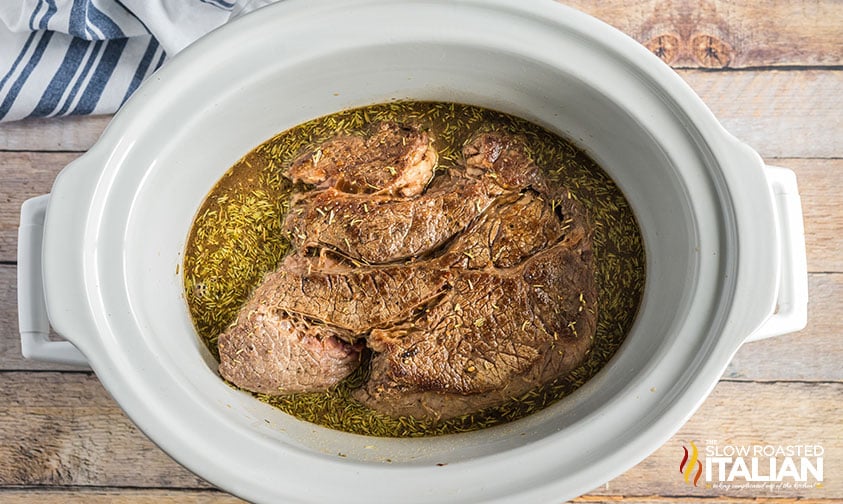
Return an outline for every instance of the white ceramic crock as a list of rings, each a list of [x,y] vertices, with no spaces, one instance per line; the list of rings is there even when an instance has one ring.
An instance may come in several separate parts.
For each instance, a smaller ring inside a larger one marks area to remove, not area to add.
[[[238,20],[195,43],[147,81],[113,121],[97,145],[61,172],[50,195],[27,202],[22,211],[20,258],[21,329],[25,355],[89,363],[108,390],[144,432],[179,462],[225,490],[258,502],[358,503],[389,502],[558,502],[590,490],[631,467],[665,442],[701,404],[738,348],[746,339],[801,329],[805,322],[806,280],[800,204],[792,172],[766,167],[756,153],[729,135],[683,81],[644,48],[602,22],[549,1],[496,1],[287,0]],[[192,219],[208,190],[233,162],[263,140],[306,120],[351,107],[405,98],[470,103],[518,115],[565,135],[588,151],[624,190],[640,222],[646,244],[648,277],[642,308],[630,336],[608,366],[572,396],[526,419],[480,432],[423,439],[385,439],[357,436],[303,423],[226,386],[216,373],[216,363],[195,336],[186,308],[179,265]],[[47,342],[48,316],[53,327],[73,344]]]

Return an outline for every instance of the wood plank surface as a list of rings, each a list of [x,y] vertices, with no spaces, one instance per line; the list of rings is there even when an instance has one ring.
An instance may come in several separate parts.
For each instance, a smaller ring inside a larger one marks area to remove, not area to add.
[[[754,147],[763,157],[803,157],[818,158],[843,156],[843,114],[839,113],[843,105],[843,70],[773,71],[748,71],[714,72],[694,70],[680,70],[678,74],[684,78],[732,134]],[[95,118],[89,117],[22,121],[0,125],[0,151],[84,151],[91,147],[107,124],[109,116]]]
[[[741,383],[721,381],[698,411],[673,438],[635,467],[601,487],[591,491],[591,495],[649,496],[653,495],[705,497],[711,499],[722,497],[770,497],[798,499],[829,499],[843,502],[843,418],[840,414],[840,406],[843,399],[843,383],[812,383],[790,382],[764,383]],[[731,488],[706,487],[704,477],[697,488],[686,483],[678,469],[684,453],[683,447],[694,441],[702,450],[708,439],[719,445],[771,445],[775,447],[791,445],[821,445],[823,449],[824,480],[821,487],[762,490],[755,488],[739,488],[739,478]]]
[[[773,381],[795,380],[804,381],[843,381],[843,321],[839,315],[840,304],[843,299],[843,274],[810,274],[809,282],[808,326],[801,332],[744,344],[736,354],[724,374],[724,378],[732,380]]]
[[[0,262],[15,262],[17,253],[17,231],[20,221],[20,207],[26,199],[50,192],[54,180],[61,169],[80,155],[80,153],[0,152],[0,210]]]
[[[21,151],[85,151],[91,147],[111,120],[111,116],[73,116],[56,119],[30,119],[0,124],[0,150]]]
[[[0,487],[55,485],[96,487],[205,488],[209,486],[171,460],[143,436],[123,414],[94,377],[85,374],[38,373],[0,373],[0,400],[5,407],[0,414]],[[676,469],[681,459],[683,443],[713,439],[732,444],[819,444],[823,446],[827,475],[821,488],[799,489],[781,489],[765,494],[771,497],[843,499],[843,479],[839,470],[843,465],[843,419],[838,412],[843,393],[843,383],[748,383],[724,381],[720,383],[698,412],[670,441],[632,469],[591,493],[595,495],[651,496],[655,495],[711,497],[714,489],[688,486]],[[738,488],[716,490],[715,495],[738,497],[754,497],[759,492]]]
[[[837,158],[843,156],[843,92],[843,71],[767,71],[711,72],[694,70],[679,72],[729,132],[755,149],[765,158],[799,157],[804,158]]]
[[[123,413],[92,373],[22,373],[0,373],[0,444],[0,486],[19,485],[58,485],[201,488],[209,485],[173,461],[144,436]]]
[[[812,272],[843,272],[843,208],[840,202],[838,187],[843,187],[843,159],[782,159],[768,158],[766,163],[791,169],[796,173],[803,211],[808,269]]]
[[[22,358],[21,351],[18,322],[17,305],[16,270],[15,265],[0,265],[0,372],[10,370],[28,370],[79,371],[77,367],[52,363],[29,360]]]
[[[48,487],[34,487],[36,488],[0,490],[0,502],[7,504],[242,504],[244,501],[220,491],[212,490],[135,489],[118,488],[110,489],[92,489],[73,487],[62,489],[52,489]]]
[[[826,66],[843,64],[843,32],[840,28],[840,21],[843,17],[843,3],[833,0],[821,0],[810,2],[794,2],[781,0],[758,2],[743,0],[645,0],[632,3],[621,0],[560,0],[565,4],[590,14],[619,29],[646,46],[672,66],[680,68],[737,68],[779,66]]]

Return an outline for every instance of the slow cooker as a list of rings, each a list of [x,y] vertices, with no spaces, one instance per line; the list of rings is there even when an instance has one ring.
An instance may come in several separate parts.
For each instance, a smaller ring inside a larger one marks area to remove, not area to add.
[[[807,278],[800,202],[793,172],[766,166],[756,152],[728,134],[692,90],[668,67],[629,37],[586,15],[549,1],[461,0],[347,0],[287,0],[238,19],[196,42],[152,76],[117,114],[96,145],[60,173],[50,194],[27,201],[22,208],[19,253],[19,308],[23,352],[27,357],[88,364],[126,413],[155,443],[190,470],[231,493],[256,502],[349,503],[396,502],[559,502],[592,489],[635,465],[671,437],[709,394],[737,349],[748,340],[799,330],[806,322]],[[297,420],[225,384],[216,373],[217,364],[195,334],[185,303],[180,265],[193,217],[210,188],[237,159],[270,136],[313,118],[352,107],[404,99],[450,101],[481,106],[520,116],[567,137],[588,152],[618,184],[630,202],[641,227],[647,254],[647,281],[640,312],[622,348],[597,375],[569,397],[520,421],[469,433],[413,439],[373,438],[331,430]],[[50,341],[50,326],[68,341]]]

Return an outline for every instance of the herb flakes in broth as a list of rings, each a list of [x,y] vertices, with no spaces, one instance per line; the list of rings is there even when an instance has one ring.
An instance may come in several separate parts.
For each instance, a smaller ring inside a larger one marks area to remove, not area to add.
[[[242,305],[267,272],[274,270],[292,247],[281,230],[293,185],[281,173],[297,154],[337,135],[363,132],[370,123],[392,120],[417,124],[430,131],[439,155],[439,170],[459,165],[464,142],[478,131],[498,130],[525,136],[535,163],[544,169],[550,180],[569,188],[571,195],[587,209],[591,225],[598,296],[598,320],[593,345],[585,362],[567,375],[501,405],[480,412],[441,421],[424,421],[407,417],[393,418],[373,411],[353,399],[350,392],[367,381],[369,355],[364,355],[363,365],[330,391],[277,396],[254,394],[257,398],[302,420],[357,434],[394,437],[412,437],[471,431],[515,420],[540,410],[571,393],[597,373],[613,357],[633,323],[643,294],[645,274],[644,248],[638,224],[622,192],[591,158],[569,141],[527,121],[488,109],[452,103],[407,101],[382,104],[344,111],[303,123],[264,142],[232,166],[204,200],[191,229],[184,261],[185,297],[198,334],[214,356],[218,358],[217,336],[235,320]]]

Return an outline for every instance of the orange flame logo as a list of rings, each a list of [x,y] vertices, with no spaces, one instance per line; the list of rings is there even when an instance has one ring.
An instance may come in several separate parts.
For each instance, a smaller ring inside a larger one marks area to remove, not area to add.
[[[702,464],[698,457],[698,449],[692,440],[690,444],[692,448],[690,455],[687,448],[683,446],[684,455],[679,466],[680,472],[684,477],[686,483],[691,484],[691,476],[696,468],[696,472],[693,478],[693,485],[697,486],[702,473]]]

